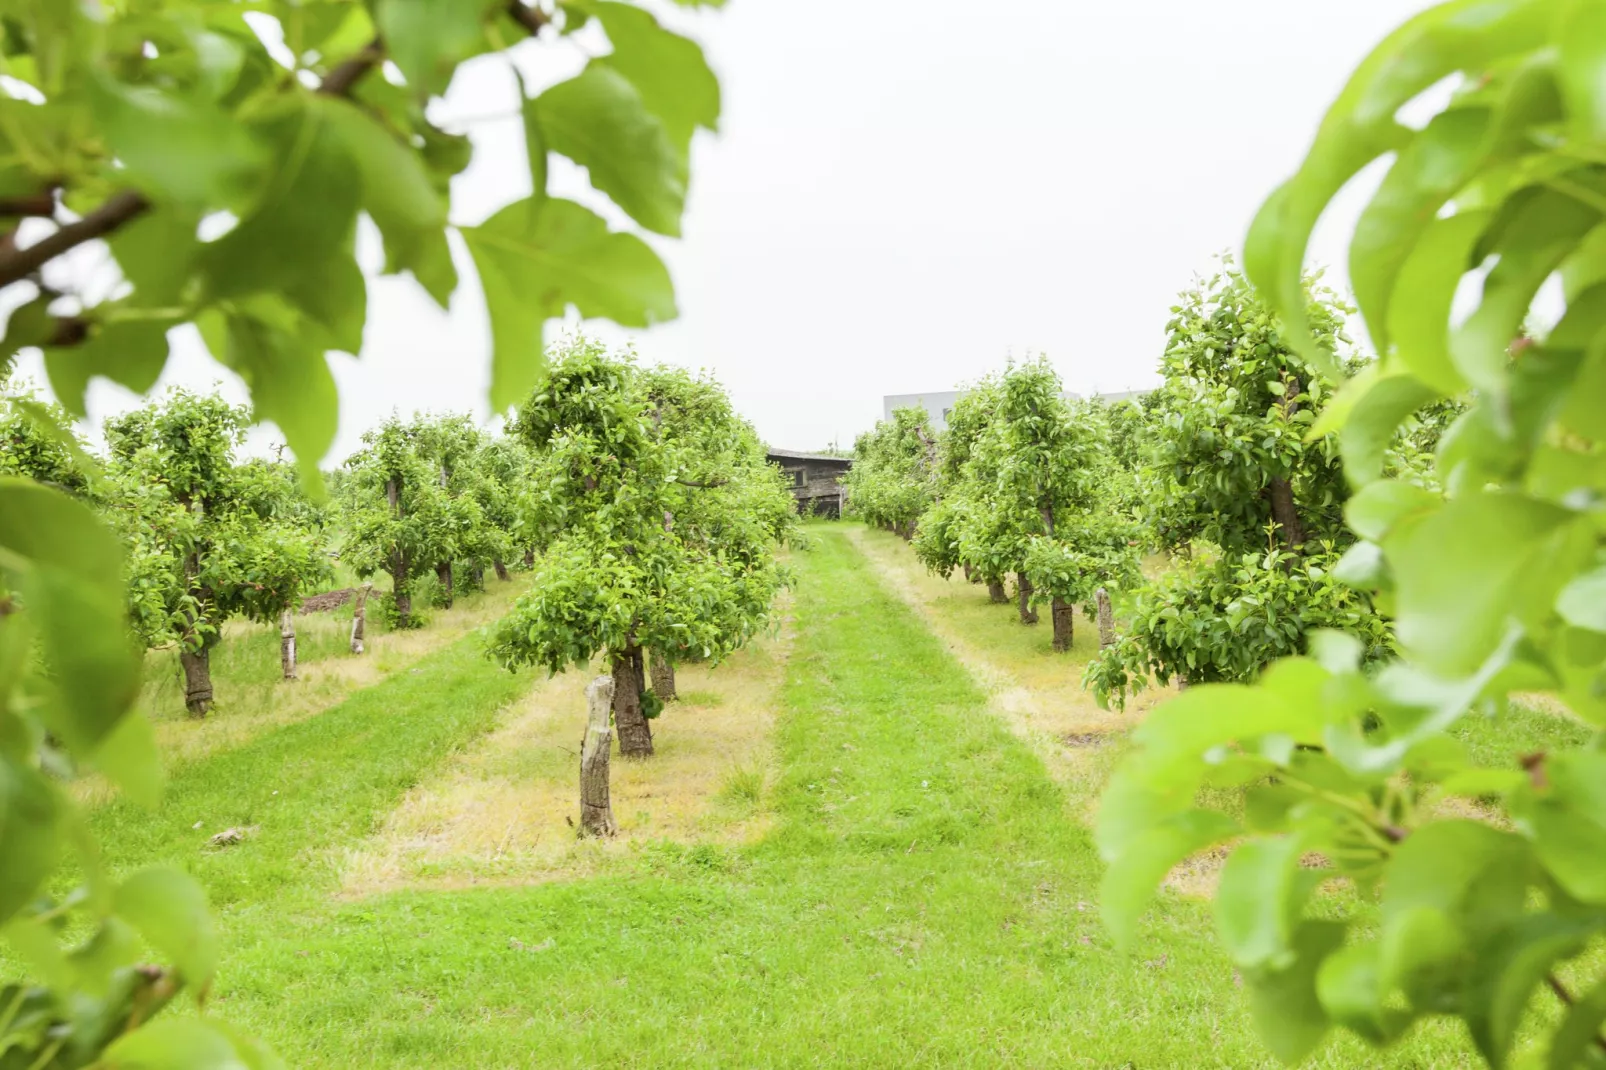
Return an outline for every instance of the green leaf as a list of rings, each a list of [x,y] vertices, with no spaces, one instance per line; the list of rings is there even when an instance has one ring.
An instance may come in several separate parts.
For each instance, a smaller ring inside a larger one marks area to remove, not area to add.
[[[1194,809],[1175,816],[1153,827],[1126,844],[1104,875],[1101,887],[1100,903],[1105,923],[1119,947],[1129,947],[1135,936],[1137,921],[1153,898],[1158,886],[1170,869],[1193,853],[1230,837],[1239,830],[1235,821],[1218,811]]]
[[[521,103],[521,117],[532,188],[531,199],[527,202],[532,212],[538,212],[548,197],[548,148],[541,128],[538,99],[528,95],[523,77],[515,67],[514,72],[518,84]]]
[[[173,962],[188,984],[205,989],[217,966],[218,946],[204,893],[192,878],[174,869],[152,867],[136,872],[118,886],[113,898],[113,911],[137,930],[158,951]]]
[[[1223,869],[1215,903],[1218,930],[1235,963],[1246,970],[1264,967],[1282,970],[1294,960],[1294,936],[1306,898],[1320,878],[1319,871],[1305,870],[1299,865],[1306,848],[1299,835],[1255,838],[1239,846],[1229,857]]]
[[[227,344],[222,360],[243,378],[251,391],[255,419],[276,423],[296,455],[303,478],[311,493],[318,494],[322,484],[318,464],[331,448],[338,426],[338,391],[324,353],[305,339],[306,332],[294,330],[295,317],[269,303],[258,302],[248,311],[227,317]]]
[[[643,227],[656,232],[678,237],[686,195],[688,168],[686,156],[675,148],[663,124],[645,108],[641,95],[630,81],[610,67],[593,62],[577,77],[556,84],[540,95],[533,105],[547,147],[566,156],[587,169],[593,186],[608,196]]]
[[[1586,1060],[1591,1054],[1606,1018],[1606,980],[1602,980],[1581,998],[1577,998],[1553,1036],[1546,1065],[1549,1070],[1571,1070],[1586,1065]]]
[[[310,106],[277,117],[263,125],[281,156],[281,164],[256,208],[229,233],[204,248],[199,262],[206,280],[204,300],[211,303],[265,293],[283,293],[331,332],[338,345],[351,343],[351,323],[362,324],[364,292],[352,250],[355,221],[363,190],[360,171],[325,109]]]
[[[54,868],[57,860],[58,828],[63,816],[63,807],[55,791],[37,771],[0,752],[0,842],[5,852],[5,865],[0,868],[0,925],[4,925],[36,895]]]
[[[375,13],[375,19],[391,59],[401,71],[409,86],[420,96],[437,95],[445,91],[459,62],[484,50],[486,38],[484,23],[489,5],[487,0],[382,0]]]
[[[1606,634],[1606,564],[1573,577],[1563,589],[1557,599],[1556,608],[1560,616],[1570,624]]]
[[[1577,901],[1606,907],[1606,825],[1606,752],[1579,751],[1554,755],[1544,763],[1549,783],[1544,790],[1526,785],[1510,798],[1511,813],[1520,828],[1530,839],[1537,856],[1559,885]]]
[[[1326,1013],[1338,1024],[1359,1033],[1371,1043],[1380,1045],[1395,1039],[1410,1021],[1410,1015],[1384,1005],[1385,989],[1382,964],[1382,949],[1378,943],[1370,942],[1343,947],[1327,957],[1317,973],[1316,988],[1319,1000]]]
[[[124,716],[91,757],[93,765],[139,805],[152,809],[158,804],[165,785],[165,777],[152,723],[143,715]]]
[[[1517,1030],[1533,992],[1558,961],[1578,954],[1591,930],[1590,922],[1547,914],[1527,916],[1498,935],[1490,944],[1481,949],[1476,967],[1469,975],[1462,1011],[1474,1042],[1493,1070],[1505,1067]]]
[[[141,660],[129,642],[125,629],[121,546],[113,534],[101,525],[89,508],[64,494],[26,479],[0,478],[0,567],[23,597],[26,610],[37,624],[50,683],[61,702],[50,705],[52,727],[75,753],[84,756],[100,744],[130,707],[139,687]]]
[[[1540,287],[1589,229],[1601,220],[1601,211],[1583,199],[1548,187],[1523,201],[1490,251],[1500,256],[1484,282],[1481,303],[1462,326],[1451,333],[1450,353],[1457,369],[1474,387],[1495,393],[1504,392],[1509,351]],[[1587,180],[1581,175],[1574,180],[1582,186]]]
[[[1340,446],[1346,476],[1353,486],[1362,487],[1382,477],[1386,451],[1400,424],[1410,415],[1439,396],[1437,392],[1409,375],[1394,375],[1381,378],[1358,400],[1340,434]]]
[[[130,181],[155,200],[210,207],[235,204],[256,182],[268,158],[267,150],[248,129],[215,104],[172,95],[150,86],[126,86],[100,74],[85,79],[89,99],[100,132],[126,169]]]
[[[1441,207],[1469,180],[1473,169],[1483,156],[1484,140],[1491,124],[1491,111],[1480,107],[1458,107],[1441,113],[1404,147],[1357,222],[1349,250],[1349,271],[1357,302],[1380,355],[1389,352],[1389,308],[1402,267]]]
[[[85,398],[90,381],[97,376],[106,377],[137,393],[145,393],[155,385],[165,367],[169,349],[166,332],[176,321],[134,320],[95,325],[84,342],[72,347],[48,347],[43,350],[45,366],[52,390],[65,408],[80,420],[86,416]]]
[[[582,316],[608,318],[623,326],[642,327],[674,318],[677,313],[669,273],[652,249],[633,235],[609,232],[602,218],[570,200],[552,199],[540,208],[532,228],[529,204],[520,201],[505,207],[483,225],[462,230],[478,269],[491,321],[494,348],[491,399],[493,409],[501,411],[525,398],[543,366],[542,328],[545,321],[561,315],[573,304]]]
[[[107,1048],[100,1064],[108,1070],[260,1070],[280,1065],[257,1045],[242,1049],[228,1032],[207,1022],[193,1019],[164,1018],[123,1035]]]
[[[1558,71],[1572,135],[1584,143],[1598,142],[1606,137],[1606,9],[1591,0],[1574,0],[1564,6],[1554,37],[1559,53]]]
[[[636,87],[647,110],[661,121],[682,156],[687,154],[692,135],[698,127],[716,131],[721,110],[720,85],[696,42],[663,29],[649,12],[632,4],[604,1],[585,5],[585,10],[595,15],[606,30],[614,51],[598,60],[625,77]]]
[[[1463,274],[1471,268],[1472,251],[1490,220],[1490,213],[1469,211],[1432,222],[1398,272],[1395,292],[1389,306],[1388,333],[1397,348],[1398,356],[1416,378],[1447,395],[1459,394],[1468,384],[1450,356],[1449,333],[1452,304]]]
[[[456,275],[445,247],[446,205],[433,184],[418,152],[381,126],[371,115],[341,99],[318,98],[316,104],[357,168],[361,180],[362,206],[382,233],[386,250],[386,273],[411,272],[439,304],[446,308],[456,283]]]
[[[1297,174],[1271,196],[1254,220],[1245,248],[1246,272],[1280,315],[1295,351],[1321,366],[1331,366],[1331,358],[1318,351],[1306,321],[1302,263],[1309,237],[1324,207],[1349,180],[1376,157],[1403,147],[1412,135],[1394,119],[1398,109],[1442,78],[1459,70],[1481,70],[1498,58],[1527,51],[1546,42],[1552,15],[1547,0],[1451,0],[1415,16],[1390,35],[1358,67],[1323,120],[1314,144]]]
[[[1424,516],[1444,500],[1438,496],[1416,485],[1394,480],[1370,483],[1355,493],[1345,505],[1345,519],[1348,526],[1361,538],[1377,542],[1382,540],[1404,520],[1414,516]]]
[[[1433,822],[1419,829],[1398,846],[1385,874],[1381,909],[1384,935],[1414,911],[1425,909],[1445,914],[1477,934],[1501,928],[1522,912],[1533,867],[1529,846],[1519,837],[1473,821],[1456,819]]]
[[[1291,960],[1282,968],[1251,971],[1245,978],[1251,1014],[1259,1034],[1276,1056],[1289,1065],[1300,1061],[1314,1049],[1326,1032],[1328,1021],[1317,992],[1317,975],[1326,959],[1344,943],[1345,925],[1329,921],[1304,921],[1293,936]]]
[[[1588,553],[1592,541],[1574,522],[1574,515],[1563,508],[1515,494],[1482,492],[1451,499],[1424,519],[1394,532],[1382,543],[1396,581],[1397,635],[1402,645],[1429,668],[1449,677],[1473,671],[1498,645],[1511,617],[1530,621],[1540,608],[1547,614],[1558,593]]]
[[[172,307],[182,304],[201,248],[197,235],[200,216],[198,209],[158,204],[110,235],[106,240],[126,279],[134,288],[134,294],[125,302],[144,308]],[[131,386],[137,393],[145,391]]]

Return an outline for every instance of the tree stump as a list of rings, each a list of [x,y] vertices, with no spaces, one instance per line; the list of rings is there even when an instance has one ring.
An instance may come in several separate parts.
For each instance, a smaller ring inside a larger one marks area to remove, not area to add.
[[[650,757],[653,753],[653,743],[650,725],[643,712],[641,701],[642,679],[638,663],[639,647],[612,653],[611,670],[614,687],[612,703],[621,756],[633,759]]]
[[[1016,579],[1019,619],[1022,624],[1032,625],[1038,622],[1038,614],[1031,601],[1034,588],[1030,580],[1023,573],[1016,573]]]
[[[1116,640],[1111,600],[1105,588],[1101,587],[1096,590],[1097,616],[1100,649],[1102,650],[1114,644]]]
[[[615,696],[615,681],[607,676],[599,676],[586,687],[588,718],[582,745],[580,768],[580,820],[577,836],[605,838],[616,834],[617,828],[611,809],[610,792],[610,757],[612,734],[610,726],[610,715]]]
[[[650,671],[652,690],[659,699],[666,703],[677,699],[675,667],[663,654],[653,651],[650,662]]]
[[[296,636],[293,610],[286,608],[281,612],[281,665],[283,678],[287,680],[297,680],[297,663]]]
[[[1053,630],[1053,638],[1052,647],[1055,652],[1066,652],[1072,648],[1074,635],[1074,605],[1064,599],[1054,598],[1051,604],[1051,611]]]
[[[366,607],[367,601],[373,585],[369,583],[358,588],[355,594],[350,644],[351,653],[359,655],[364,653],[364,638]]]

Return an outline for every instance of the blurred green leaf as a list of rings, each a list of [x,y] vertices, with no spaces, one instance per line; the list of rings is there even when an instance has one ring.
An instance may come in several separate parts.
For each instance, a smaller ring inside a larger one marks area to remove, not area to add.
[[[1135,937],[1137,921],[1152,900],[1159,884],[1171,869],[1190,855],[1235,834],[1238,829],[1237,823],[1218,811],[1195,809],[1172,817],[1147,830],[1125,845],[1106,871],[1101,885],[1100,900],[1103,917],[1118,946],[1129,947]]]
[[[148,868],[136,872],[119,885],[114,896],[113,911],[130,924],[153,946],[176,965],[187,982],[204,990],[216,969],[218,954],[217,942],[204,893],[192,878],[176,870],[165,868]]]

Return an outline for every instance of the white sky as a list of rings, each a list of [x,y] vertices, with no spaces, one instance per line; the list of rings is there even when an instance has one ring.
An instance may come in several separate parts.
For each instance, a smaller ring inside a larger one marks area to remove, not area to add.
[[[724,84],[722,132],[698,138],[683,241],[652,241],[670,263],[682,313],[679,322],[632,335],[643,359],[712,369],[769,443],[799,450],[850,441],[880,417],[883,394],[949,389],[999,366],[1008,355],[1046,351],[1072,391],[1113,390],[1151,385],[1172,297],[1220,251],[1238,248],[1259,201],[1297,165],[1325,108],[1371,45],[1427,3],[1413,0],[1119,0],[856,0],[733,0],[724,11],[673,15],[672,21],[702,41]],[[363,358],[334,357],[343,408],[334,462],[391,409],[487,412],[488,329],[467,256],[458,258],[465,282],[446,315],[409,279],[373,279]],[[475,135],[476,161],[454,190],[454,220],[470,224],[529,191],[510,73],[499,59],[463,67],[440,116]],[[579,47],[529,44],[518,51],[520,67],[538,87],[574,73],[585,58]],[[164,380],[203,389],[220,378],[231,397],[245,392],[182,336]],[[1344,238],[1362,201],[1349,190],[1319,230],[1311,258],[1343,271]],[[91,391],[93,421],[138,400],[104,381]],[[584,190],[580,174],[554,174],[556,192]],[[20,370],[43,383],[39,362],[24,357]]]

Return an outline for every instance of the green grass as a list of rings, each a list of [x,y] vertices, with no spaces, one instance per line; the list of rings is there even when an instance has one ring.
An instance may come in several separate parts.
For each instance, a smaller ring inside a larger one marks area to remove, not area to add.
[[[185,769],[157,819],[112,807],[95,818],[119,865],[165,858],[197,872],[220,903],[228,952],[212,1011],[267,1037],[293,1065],[304,1067],[801,1066],[1270,1066],[1248,1026],[1240,992],[1214,944],[1205,907],[1164,899],[1135,959],[1112,952],[1095,917],[1097,859],[1036,757],[987,713],[983,694],[911,612],[884,589],[840,532],[824,530],[813,553],[798,556],[797,634],[777,737],[779,775],[765,786],[779,824],[754,848],[660,843],[628,854],[595,878],[534,886],[398,893],[352,903],[330,899],[339,857],[372,829],[404,789],[483,729],[522,684],[480,661],[469,639],[326,713]],[[1459,1040],[1442,1029],[1392,1061],[1344,1044],[1317,1066],[1452,1066],[1467,1063]],[[202,851],[204,834],[227,824],[260,824],[258,835],[227,851]]]

